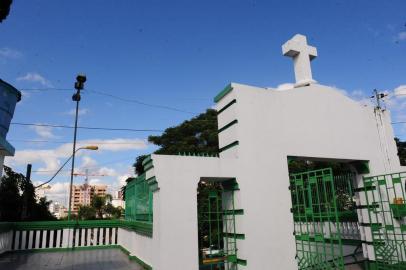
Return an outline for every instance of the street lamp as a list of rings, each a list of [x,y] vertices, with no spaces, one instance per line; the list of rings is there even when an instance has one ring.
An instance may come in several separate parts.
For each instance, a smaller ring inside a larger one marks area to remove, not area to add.
[[[76,101],[75,122],[74,131],[74,135],[72,157],[71,177],[70,182],[69,204],[68,213],[68,221],[70,220],[71,212],[71,206],[72,188],[74,173],[74,166],[76,149],[77,127],[78,120],[79,102],[81,100],[80,91],[84,89],[84,84],[87,80],[85,75],[81,74],[78,74],[76,78],[76,83],[75,81],[74,87],[77,91],[76,92],[72,97],[72,101]]]
[[[72,158],[73,156],[72,154],[64,163],[49,180],[37,186],[35,186],[35,190],[36,189],[46,184],[47,184],[53,180],[57,175]],[[79,151],[80,150],[84,149],[89,150],[98,150],[98,146],[87,146],[85,147],[81,147],[77,149],[76,149],[75,153]]]

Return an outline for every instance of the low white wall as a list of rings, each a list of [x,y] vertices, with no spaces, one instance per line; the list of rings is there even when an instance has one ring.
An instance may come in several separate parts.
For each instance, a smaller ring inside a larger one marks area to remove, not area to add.
[[[0,235],[0,254],[1,254],[7,251],[11,250],[12,240],[12,231],[7,231],[9,232],[1,232]]]
[[[139,234],[134,231],[122,228],[118,228],[117,244],[121,246],[130,252],[129,256],[135,256],[142,261],[150,266],[154,267],[154,255],[158,251],[153,249],[153,238]]]

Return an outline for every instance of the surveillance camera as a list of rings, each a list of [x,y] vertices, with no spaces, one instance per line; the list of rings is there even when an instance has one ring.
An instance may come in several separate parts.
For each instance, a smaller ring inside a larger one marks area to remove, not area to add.
[[[86,75],[82,74],[78,74],[76,78],[77,82],[79,82],[83,84],[85,81],[86,83]]]

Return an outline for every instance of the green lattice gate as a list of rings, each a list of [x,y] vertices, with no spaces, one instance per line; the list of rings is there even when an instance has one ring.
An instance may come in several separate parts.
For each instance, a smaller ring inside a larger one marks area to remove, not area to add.
[[[290,185],[292,201],[292,209],[295,225],[295,229],[296,249],[297,253],[296,258],[298,263],[299,269],[344,269],[343,250],[340,232],[340,225],[339,221],[333,173],[331,168],[323,169],[294,174],[290,174]]]
[[[198,223],[199,245],[199,270],[237,270],[237,246],[234,201],[234,189],[229,187],[230,183],[226,182],[221,184],[214,184],[199,191],[200,199],[198,203]]]
[[[374,249],[375,261],[372,265],[371,269],[381,269],[406,270],[406,203],[405,190],[406,172],[403,172],[363,178],[364,184],[364,191],[366,203],[369,207],[366,209],[369,220],[368,224],[371,228],[372,242]]]

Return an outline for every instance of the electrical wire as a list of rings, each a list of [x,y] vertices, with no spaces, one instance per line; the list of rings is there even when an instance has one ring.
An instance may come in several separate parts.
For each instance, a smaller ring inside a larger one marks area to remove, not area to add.
[[[104,92],[95,90],[91,90],[87,89],[86,91],[98,95],[106,96],[111,98],[125,102],[133,103],[145,106],[163,109],[169,110],[186,113],[191,114],[196,114],[196,112],[192,112],[181,109],[180,109],[173,107],[162,105],[148,103],[138,100],[134,99],[130,99],[121,97]]]
[[[116,95],[114,95],[101,91],[89,89],[85,89],[87,90],[82,93],[91,93],[97,95],[105,96],[108,97],[124,102],[133,103],[145,106],[151,107],[168,110],[185,113],[192,114],[198,114],[195,112],[193,112],[173,107],[164,105],[154,104],[145,102],[135,99],[124,98]],[[73,89],[65,88],[23,88],[22,91],[30,91],[34,92],[49,91],[73,91]]]
[[[144,145],[144,143],[140,142],[107,142],[87,141],[85,142],[78,142],[78,144],[89,144],[108,145]],[[39,143],[53,143],[58,144],[73,143],[70,141],[58,141],[42,140],[38,140],[18,139],[11,139],[8,141],[20,142]]]
[[[19,90],[23,91],[27,91],[38,92],[38,93],[44,91],[44,92],[47,91],[74,91],[73,89],[65,88],[20,88]]]
[[[98,127],[80,126],[76,127],[79,129],[96,130],[116,131],[120,131],[141,132],[162,132],[165,130],[155,129],[141,129],[121,128],[116,128]],[[17,122],[12,122],[11,125],[30,126],[52,127],[59,128],[64,128],[75,129],[73,128],[75,127],[66,125],[46,124],[25,123]]]

